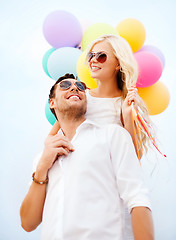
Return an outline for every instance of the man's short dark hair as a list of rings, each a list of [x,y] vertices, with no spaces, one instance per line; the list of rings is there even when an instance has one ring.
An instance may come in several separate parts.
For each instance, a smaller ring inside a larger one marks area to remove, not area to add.
[[[49,96],[49,100],[48,101],[52,98],[56,97],[55,96],[56,85],[60,82],[65,79],[69,79],[69,78],[73,79],[77,79],[77,77],[76,77],[72,74],[66,73],[66,74],[60,77],[51,88],[50,91]],[[55,111],[55,110],[50,108],[51,111],[54,115],[57,120],[57,117]]]

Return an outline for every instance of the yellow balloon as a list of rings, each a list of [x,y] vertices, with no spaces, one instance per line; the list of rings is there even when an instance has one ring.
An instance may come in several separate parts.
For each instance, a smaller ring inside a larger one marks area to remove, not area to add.
[[[150,115],[155,115],[159,114],[165,110],[168,106],[169,105],[170,97],[169,92],[167,88],[162,82],[158,81],[158,82],[149,87],[143,88],[138,88],[138,93],[139,95],[143,100],[147,107]]]
[[[106,34],[110,34],[119,35],[116,29],[110,25],[105,23],[97,23],[95,24],[94,24],[89,27],[88,28],[84,33],[82,39],[82,47],[83,51],[87,48],[88,44],[102,35]]]
[[[136,19],[130,18],[129,18],[120,22],[116,27],[117,30],[120,36],[127,40],[131,47],[133,52],[135,52],[139,50],[143,45],[145,41],[146,36],[145,29],[142,23]]]
[[[87,65],[86,64],[86,56],[87,52],[85,50],[80,56],[77,62],[77,73],[80,80],[86,84],[88,88],[93,89],[93,88],[97,88],[98,86],[94,79],[91,77],[89,69]]]

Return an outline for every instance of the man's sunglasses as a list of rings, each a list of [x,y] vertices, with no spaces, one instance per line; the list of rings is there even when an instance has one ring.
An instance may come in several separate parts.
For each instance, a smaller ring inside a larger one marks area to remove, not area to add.
[[[107,54],[104,52],[98,52],[96,53],[92,52],[88,52],[87,56],[87,60],[89,63],[94,56],[96,60],[100,63],[104,63],[107,59]]]
[[[73,82],[68,80],[64,80],[60,82],[59,81],[59,85],[62,90],[68,90],[72,85],[73,84],[81,91],[85,91],[87,88],[86,84],[83,82],[79,81]]]

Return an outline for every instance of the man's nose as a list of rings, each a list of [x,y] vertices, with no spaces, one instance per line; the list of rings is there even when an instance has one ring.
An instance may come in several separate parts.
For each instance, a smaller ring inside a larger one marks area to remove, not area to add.
[[[78,90],[77,86],[73,83],[71,86],[70,92],[71,91],[78,91]]]

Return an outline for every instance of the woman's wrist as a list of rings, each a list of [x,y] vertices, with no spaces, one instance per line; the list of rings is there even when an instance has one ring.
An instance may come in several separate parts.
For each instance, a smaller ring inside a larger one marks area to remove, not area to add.
[[[121,117],[123,121],[122,124],[123,122],[123,127],[128,128],[131,126],[132,122],[131,113],[131,109],[129,110],[128,108],[128,111],[123,111],[122,113],[122,117]]]

